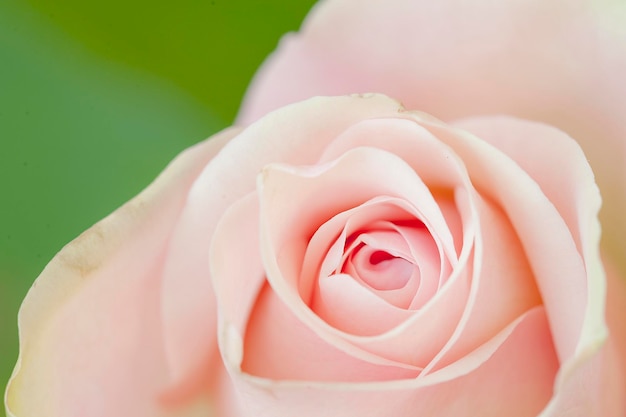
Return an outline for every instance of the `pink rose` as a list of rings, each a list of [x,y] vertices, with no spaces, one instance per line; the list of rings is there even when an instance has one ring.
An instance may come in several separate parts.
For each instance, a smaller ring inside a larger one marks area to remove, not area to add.
[[[626,128],[619,118],[626,98],[619,76],[626,65],[625,44],[604,13],[582,3],[521,0],[488,7],[480,3],[401,1],[375,2],[326,1],[315,10],[301,35],[287,40],[261,71],[243,108],[241,124],[259,120],[245,128],[231,128],[181,154],[147,190],[63,248],[35,282],[20,311],[20,358],[5,395],[8,417],[67,416],[337,416],[622,416],[626,413],[624,379],[624,325],[618,321],[626,309],[618,238],[626,227],[618,215],[624,206],[619,172]],[[614,263],[602,265],[599,256],[598,192],[584,154],[567,135],[544,124],[503,116],[468,116],[499,112],[547,121],[572,133],[587,150],[606,197],[604,219],[613,222],[604,246]],[[268,110],[315,95],[378,91],[400,98],[411,109],[426,110],[449,122],[408,110],[384,96],[315,98],[266,114]],[[609,273],[609,303],[605,309],[605,267]]]
[[[447,124],[423,113],[409,111],[383,95],[359,97],[315,98],[274,111],[245,129],[230,129],[182,154],[145,192],[78,238],[57,255],[34,284],[20,313],[21,357],[7,392],[8,416],[317,416],[326,409],[334,416],[564,416],[621,416],[625,410],[623,376],[605,322],[605,280],[598,249],[600,228],[596,216],[601,201],[585,157],[574,141],[553,127],[508,117],[478,117]]]

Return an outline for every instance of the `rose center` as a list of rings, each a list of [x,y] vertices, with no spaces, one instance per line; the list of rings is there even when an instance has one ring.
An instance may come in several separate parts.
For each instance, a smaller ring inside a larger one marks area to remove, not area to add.
[[[390,254],[389,252],[373,248],[363,245],[353,254],[353,262],[362,281],[374,289],[379,290],[393,290],[403,288],[408,282],[414,270],[414,265],[404,258]]]

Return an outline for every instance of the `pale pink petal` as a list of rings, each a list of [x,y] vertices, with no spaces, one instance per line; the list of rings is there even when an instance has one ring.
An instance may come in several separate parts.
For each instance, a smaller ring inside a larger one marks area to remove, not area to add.
[[[261,261],[259,230],[259,207],[258,196],[253,192],[233,204],[225,211],[216,228],[210,246],[209,257],[211,276],[218,305],[220,334],[225,326],[232,326],[240,331],[244,331],[261,290],[266,284],[265,272]]]
[[[244,402],[245,410],[241,417],[289,416],[318,417],[321,410],[332,410],[332,416],[343,417],[359,416],[368,417],[412,417],[418,415],[444,417],[476,417],[476,410],[480,410],[481,416],[536,417],[552,396],[552,386],[558,366],[543,308],[538,307],[528,312],[506,330],[504,343],[498,342],[495,351],[484,355],[481,348],[467,355],[467,374],[450,380],[438,378],[433,374],[431,378],[362,383],[320,382],[266,379],[243,373],[238,368],[230,368],[236,388],[241,392],[240,401]],[[308,358],[300,358],[303,367]],[[293,350],[285,350],[284,354],[293,354]],[[318,368],[327,368],[327,363],[323,363]],[[492,347],[486,346],[487,352]],[[457,370],[455,374],[463,374]]]
[[[467,167],[470,176],[479,193],[500,206],[510,221],[521,242],[529,261],[546,308],[560,360],[564,361],[573,357],[579,346],[602,337],[602,302],[595,299],[603,293],[603,276],[593,269],[600,264],[593,262],[593,257],[588,257],[590,265],[583,264],[583,255],[577,251],[575,242],[566,223],[532,177],[518,166],[516,162],[495,147],[465,131],[457,130],[431,119],[422,119],[421,123],[456,151]],[[557,159],[561,149],[576,146],[574,141],[552,135],[553,129],[546,129],[540,140],[554,140],[552,151]],[[598,201],[597,189],[583,186],[593,186],[593,182],[582,184],[581,194],[587,196],[590,207],[597,207]],[[592,219],[587,219],[589,226],[597,226]],[[563,276],[568,277],[566,286],[563,279],[554,279]],[[594,248],[593,239],[588,242],[590,248]],[[580,166],[590,174],[588,166]],[[588,307],[592,313],[587,312]]]
[[[585,233],[583,225],[594,222],[600,200],[596,197],[589,201],[590,192],[596,194],[593,174],[590,169],[585,155],[572,139],[557,129],[546,125],[504,116],[494,117],[474,117],[456,121],[451,125],[468,131],[488,142],[507,155],[537,182],[542,191],[556,208],[568,227],[579,252],[583,252],[583,243],[581,233]]]
[[[367,286],[367,284],[357,276],[357,272],[352,264],[348,264],[345,270],[345,273],[351,275],[355,280],[368,288],[372,293],[377,295],[380,298],[390,304],[403,309],[410,309],[412,300],[415,298],[415,295],[420,287],[421,279],[420,272],[418,269],[412,268],[407,284],[401,288],[389,290],[377,290]]]
[[[561,417],[565,415],[569,417],[585,417],[592,416],[621,417],[626,415],[626,402],[624,376],[620,367],[616,365],[623,353],[617,351],[615,345],[610,341],[600,346],[596,346],[580,352],[576,360],[564,364],[557,375],[554,395],[546,408],[538,417]]]
[[[435,241],[433,240],[432,236],[427,235],[427,231],[408,227],[398,227],[399,233],[403,235],[407,241],[413,258],[420,275],[420,284],[409,306],[410,309],[418,309],[425,305],[435,294],[437,290],[441,288],[447,280],[451,268],[444,267],[450,264],[441,258],[441,253],[438,253]]]
[[[214,369],[220,359],[217,347],[217,326],[215,300],[210,280],[208,260],[208,250],[210,235],[205,234],[206,226],[192,206],[189,196],[185,196],[185,204],[168,243],[167,255],[162,266],[161,305],[161,315],[163,323],[163,337],[167,359],[173,380],[166,396],[181,401],[195,394],[200,390],[206,390],[209,383],[213,382],[216,373]],[[241,129],[231,128],[212,140],[218,140],[223,145],[237,135]]]
[[[243,363],[233,365],[231,372],[238,373],[243,372],[252,376],[280,380],[356,382],[390,380],[414,378],[420,369],[408,365],[396,363],[360,353],[336,348],[323,339],[307,325],[298,319],[284,304],[269,285],[264,287],[256,303],[243,339]],[[232,340],[231,344],[223,342],[222,347],[225,356],[229,359],[234,356],[230,353]],[[319,410],[320,403],[313,406]]]
[[[71,242],[52,260],[32,286],[19,313],[20,357],[5,394],[8,416],[31,417],[45,416],[56,417],[81,416],[103,417],[116,416],[165,416],[171,414],[160,409],[159,396],[171,381],[164,347],[161,314],[161,281],[164,260],[167,256],[170,236],[182,209],[190,186],[203,167],[219,150],[230,135],[228,131],[216,138],[202,143],[182,153],[145,191]],[[215,320],[214,315],[204,318],[207,323]],[[173,411],[184,415],[180,409]]]
[[[605,200],[602,218],[605,228],[605,247],[622,272],[626,272],[623,237],[626,233],[626,170],[626,125],[623,118],[626,105],[626,30],[626,9],[621,1],[565,0],[511,0],[507,1],[421,0],[348,0],[340,1],[326,0],[318,4],[308,17],[299,33],[287,35],[258,72],[246,96],[239,118],[240,123],[249,123],[274,108],[313,96],[377,92],[399,99],[407,108],[425,111],[445,120],[484,114],[506,114],[542,121],[565,130],[581,144],[593,167]]]
[[[423,123],[458,152],[464,159],[476,186],[500,205],[507,214],[526,251],[545,305],[557,352],[562,362],[555,384],[555,393],[544,415],[557,417],[568,411],[575,416],[602,415],[619,416],[624,414],[623,378],[612,340],[608,338],[604,317],[605,311],[605,281],[598,250],[600,227],[595,217],[600,200],[588,165],[572,139],[551,128],[531,124],[525,129],[520,128],[525,122],[517,121],[510,123],[521,136],[515,140],[510,136],[503,137],[503,148],[508,149],[515,144],[526,149],[520,152],[519,164],[527,168],[529,173],[517,168],[517,161],[508,158],[481,140],[460,132],[451,133],[448,128],[430,120]],[[560,158],[569,158],[561,164],[571,171],[571,177],[555,175],[558,187],[546,179],[545,190],[554,201],[556,207],[543,201],[544,191],[530,178],[545,170],[545,164]],[[577,208],[574,216],[566,209],[562,218],[557,212],[567,200],[561,193],[568,190]],[[544,139],[546,146],[539,146],[530,142],[529,137]],[[567,227],[571,221],[581,234],[572,234]],[[579,188],[572,187],[567,181],[578,181]],[[567,285],[563,285],[563,280],[554,277],[567,277]],[[500,119],[494,119],[494,124],[505,123]],[[489,124],[489,118],[485,118],[483,122]],[[518,199],[520,193],[524,195],[524,199]],[[499,140],[492,137],[495,144]]]
[[[409,230],[419,229],[414,234],[424,234],[429,244],[433,244],[431,235],[421,222],[416,221],[414,217],[405,219],[387,216],[384,221],[379,218],[369,223],[369,227],[365,224],[361,226],[364,231],[358,235],[356,247],[360,244],[365,245],[372,249],[368,251],[370,255],[379,250],[388,252],[391,256],[414,262],[415,258],[405,236],[398,232],[399,227],[394,222],[405,222],[409,222],[410,225],[404,227]],[[437,251],[435,247],[434,254],[437,259]],[[398,199],[398,202],[402,201],[406,204],[405,200]],[[392,218],[395,221],[385,221]],[[355,243],[349,246],[355,247]],[[399,288],[399,285],[391,287]]]
[[[442,289],[437,292],[420,310],[415,310],[409,318],[394,328],[382,334],[371,337],[356,337],[349,335],[344,337],[355,346],[384,358],[394,361],[411,364],[422,368],[427,366],[446,345],[459,324],[469,298],[472,284],[471,271],[471,262],[464,260],[458,264],[463,269],[454,271],[453,275]]]
[[[585,306],[585,324],[581,334],[580,347],[593,342],[599,336],[605,334],[604,313],[604,298],[605,290],[604,277],[597,247],[600,229],[597,220],[597,215],[601,202],[590,167],[584,154],[574,141],[561,131],[546,125],[524,121],[508,117],[470,118],[455,124],[476,134],[482,139],[486,140],[505,153],[531,177],[535,180],[543,192],[558,211],[567,226],[585,266],[587,279],[585,292],[587,300],[577,306],[583,311],[581,307]],[[555,285],[561,285],[561,281],[552,279]],[[568,303],[575,305],[574,298],[569,298]],[[568,286],[575,284],[570,277]]]
[[[368,336],[380,334],[396,326],[407,319],[414,312],[394,306],[367,289],[347,274],[338,274],[321,279],[318,283],[319,289],[314,298],[311,307],[318,316],[335,328],[348,333],[357,335]]]
[[[471,292],[462,318],[457,329],[441,352],[424,371],[431,372],[461,359],[467,354],[494,337],[517,318],[534,307],[543,304],[523,249],[510,223],[502,211],[491,203],[475,196],[475,203],[479,208],[480,217],[474,255],[474,267]]]

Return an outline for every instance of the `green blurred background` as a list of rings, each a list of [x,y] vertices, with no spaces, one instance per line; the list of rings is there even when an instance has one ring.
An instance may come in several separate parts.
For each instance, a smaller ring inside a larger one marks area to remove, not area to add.
[[[17,356],[17,310],[31,283],[46,264],[63,245],[137,193],[182,149],[199,141],[231,123],[248,83],[265,56],[275,48],[282,33],[297,29],[314,0],[242,0],[168,1],[0,0],[0,387],[4,388]]]

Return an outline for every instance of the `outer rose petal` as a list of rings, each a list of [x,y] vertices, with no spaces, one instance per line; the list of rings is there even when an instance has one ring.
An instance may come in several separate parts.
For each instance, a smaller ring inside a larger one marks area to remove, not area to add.
[[[597,248],[599,240],[600,228],[595,217],[600,203],[593,181],[593,176],[582,153],[567,136],[555,129],[539,124],[502,117],[498,118],[483,117],[457,122],[456,125],[470,130],[508,154],[518,164],[540,185],[543,192],[548,196],[567,224],[578,249],[583,257],[587,274],[585,321],[576,350],[576,357],[563,363],[555,388],[555,394],[542,416],[583,415],[622,415],[626,410],[626,400],[623,395],[625,376],[620,361],[624,359],[624,352],[616,349],[616,336],[610,337],[606,334],[605,313],[606,284]],[[608,311],[613,333],[618,329],[615,324],[616,308],[626,309],[623,299],[625,293],[619,291],[614,274],[608,273],[610,288],[615,288],[618,293],[609,297]],[[562,158],[559,162],[560,172],[553,172],[554,161],[549,157],[556,154]],[[532,140],[542,136],[546,141]],[[570,302],[574,302],[574,297],[568,297]]]
[[[168,241],[184,204],[190,186],[201,170],[236,132],[230,129],[184,152],[142,193],[67,245],[47,266],[32,286],[19,312],[20,356],[4,396],[8,417],[52,417],[169,416],[158,404],[158,396],[169,383],[170,373],[163,346],[163,333],[160,308],[163,261],[168,255]],[[204,317],[208,324],[216,317]]]
[[[551,380],[556,370],[553,352],[547,352],[545,347],[551,345],[549,332],[542,307],[536,307],[523,316],[509,331],[504,342],[489,360],[470,373],[451,380],[429,385],[418,379],[409,379],[363,384],[271,380],[255,377],[242,372],[234,362],[229,363],[235,384],[246,404],[242,417],[263,417],[286,416],[313,417],[320,416],[320,410],[330,410],[333,417],[351,417],[356,415],[366,417],[392,416],[397,417],[429,416],[446,417],[501,417],[524,417],[535,416],[548,399],[551,388]],[[220,339],[227,363],[238,357],[241,346],[232,328],[224,328]],[[588,415],[573,414],[577,417],[588,417]]]
[[[238,121],[247,123],[280,106],[312,96],[378,92],[397,98],[408,108],[422,110],[445,120],[480,114],[508,114],[528,119],[536,119],[561,128],[580,142],[593,167],[605,201],[602,218],[605,228],[605,245],[622,273],[626,275],[623,238],[626,234],[626,175],[624,162],[626,158],[626,127],[623,117],[626,107],[626,84],[622,81],[626,70],[626,11],[623,2],[615,1],[613,7],[590,0],[511,0],[507,1],[423,0],[327,0],[319,3],[308,17],[299,34],[285,37],[277,50],[265,63],[255,78],[243,104]]]

